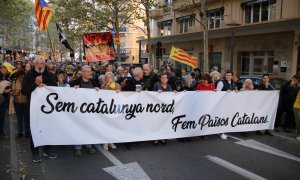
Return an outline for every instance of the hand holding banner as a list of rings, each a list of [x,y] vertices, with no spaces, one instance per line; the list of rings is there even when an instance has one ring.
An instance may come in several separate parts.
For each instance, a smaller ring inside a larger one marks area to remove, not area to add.
[[[114,143],[177,138],[231,132],[253,131],[273,128],[276,114],[279,95],[277,91],[273,91],[225,92],[219,92],[205,91],[197,92],[193,91],[189,92],[179,92],[175,94],[171,92],[157,93],[159,92],[118,92],[106,90],[96,91],[92,89],[81,89],[53,87],[46,87],[42,88],[38,88],[32,93],[31,100],[30,114],[31,130],[35,146],[48,145],[98,144],[107,143]]]

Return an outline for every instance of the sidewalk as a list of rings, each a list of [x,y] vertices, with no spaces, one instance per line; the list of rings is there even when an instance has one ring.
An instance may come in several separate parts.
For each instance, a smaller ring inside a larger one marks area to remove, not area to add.
[[[14,180],[25,179],[33,179],[37,180],[42,179],[46,179],[41,169],[41,165],[33,163],[31,155],[29,142],[29,138],[23,137],[19,139],[16,139],[16,115],[15,114],[11,115],[7,115],[5,122],[5,128],[6,134],[9,138],[5,140],[0,140],[0,160],[1,158],[0,165],[0,180],[6,180],[10,179]]]
[[[7,139],[1,139],[0,142],[0,175],[0,179],[4,180],[9,179],[11,179],[11,175],[10,161],[10,140],[9,138]],[[8,118],[6,118],[5,127],[5,134],[9,136],[10,131],[9,130],[9,122]]]

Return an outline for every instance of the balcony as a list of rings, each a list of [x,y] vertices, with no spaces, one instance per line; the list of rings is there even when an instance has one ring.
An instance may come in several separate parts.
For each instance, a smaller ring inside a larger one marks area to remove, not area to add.
[[[151,10],[150,11],[150,18],[154,19],[158,19],[163,16],[163,9],[153,9]]]
[[[189,7],[190,6],[200,5],[201,1],[202,0],[173,0],[173,10],[183,10]]]

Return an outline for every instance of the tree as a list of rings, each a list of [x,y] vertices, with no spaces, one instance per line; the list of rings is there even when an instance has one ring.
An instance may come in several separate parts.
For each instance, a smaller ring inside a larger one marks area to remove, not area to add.
[[[147,45],[150,61],[149,63],[153,65],[153,62],[154,64],[151,54],[152,56],[152,50],[150,47],[151,32],[150,21],[150,12],[151,8],[158,6],[155,0],[136,0],[137,3],[140,4],[140,5],[137,12],[135,16],[135,19],[141,19],[144,23],[145,28],[146,26],[146,31],[144,27],[135,26],[137,25],[134,23],[131,24],[131,25],[140,29],[143,31],[147,38],[148,45]]]
[[[33,49],[34,25],[34,16],[33,11],[34,7],[33,3],[29,0],[0,0],[0,10],[1,8],[0,15],[0,36],[3,36],[5,40],[5,48],[14,50],[22,48],[26,50],[31,50]]]
[[[200,4],[195,1],[197,0],[186,0],[185,3],[182,3],[182,7],[188,7],[190,12],[193,13],[196,11],[198,13],[200,13],[200,19],[195,18],[196,21],[200,23],[200,24],[203,28],[203,49],[204,67],[204,71],[207,72],[209,71],[208,58],[209,60],[208,49],[208,21],[206,11],[207,11],[206,4],[207,0],[201,0],[200,3]]]
[[[92,23],[93,22],[101,27],[108,28],[106,29],[112,30],[112,26],[113,27],[116,33],[119,34],[122,27],[125,27],[133,22],[135,17],[136,11],[139,7],[139,3],[138,3],[133,0],[93,0],[91,4],[92,9],[91,16],[93,19]],[[118,59],[119,63],[121,61],[120,50],[120,46],[121,45],[117,44],[117,49]]]

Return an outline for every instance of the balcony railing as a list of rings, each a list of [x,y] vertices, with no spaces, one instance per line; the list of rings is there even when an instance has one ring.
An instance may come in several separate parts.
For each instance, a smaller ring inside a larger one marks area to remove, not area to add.
[[[173,10],[182,10],[188,8],[189,6],[193,6],[198,5],[201,3],[201,0],[173,0],[172,6],[173,8]]]

